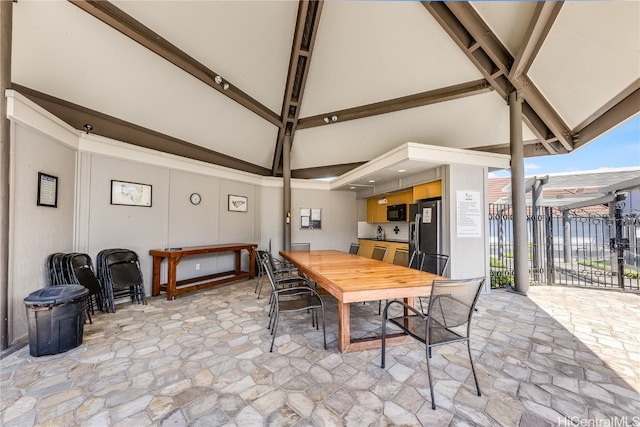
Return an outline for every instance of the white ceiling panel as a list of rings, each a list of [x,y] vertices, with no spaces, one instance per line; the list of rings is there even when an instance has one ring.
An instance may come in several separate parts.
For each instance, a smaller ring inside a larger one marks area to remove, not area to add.
[[[408,141],[457,148],[471,148],[509,142],[509,108],[496,93],[490,93],[383,115],[297,131],[292,149],[291,160],[292,169],[316,167],[329,163],[339,164],[368,161]],[[523,125],[523,136],[525,140],[534,139],[533,133]]]
[[[559,112],[570,128],[574,128],[630,85],[640,77],[640,1],[591,2],[566,2],[557,17],[556,21],[529,72],[529,76],[534,83],[545,95],[553,107]]]
[[[14,46],[21,46],[14,50],[12,66],[12,81],[34,89],[168,135],[265,167],[271,167],[274,143],[277,133],[277,128],[136,43],[67,2],[39,2],[21,1],[14,9]]]
[[[341,109],[359,106],[479,79],[481,75],[422,5],[416,2],[325,2],[323,9],[301,109],[301,118]]]
[[[114,1],[115,5],[187,53],[278,114],[281,110],[298,6],[296,1]]]
[[[471,4],[485,22],[496,35],[514,58],[518,53],[537,3],[534,1],[526,1],[512,2],[502,1],[498,2],[486,1],[481,2],[472,2]]]

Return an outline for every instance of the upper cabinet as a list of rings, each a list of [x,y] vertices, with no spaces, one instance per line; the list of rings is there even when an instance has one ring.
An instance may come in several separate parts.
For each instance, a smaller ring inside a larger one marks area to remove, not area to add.
[[[381,197],[377,198],[367,199],[367,223],[374,223],[387,222],[386,217],[386,204],[380,204],[379,201],[385,197]]]
[[[438,197],[442,197],[442,185],[440,180],[435,181],[419,185],[413,187],[413,200],[419,200],[429,198]]]
[[[391,194],[384,196],[372,198],[367,200],[367,223],[380,223],[387,222],[386,209],[388,205],[407,204],[412,204],[415,200],[419,200],[427,198],[438,197],[442,196],[442,190],[441,181],[436,181],[415,186],[411,189],[396,193]],[[380,203],[382,199],[386,199],[386,203]]]

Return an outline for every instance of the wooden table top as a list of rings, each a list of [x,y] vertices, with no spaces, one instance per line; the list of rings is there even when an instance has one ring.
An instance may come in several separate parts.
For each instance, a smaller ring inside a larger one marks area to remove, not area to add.
[[[189,255],[194,255],[218,252],[230,251],[246,249],[250,251],[252,248],[256,248],[258,244],[250,243],[230,243],[226,244],[220,244],[174,248],[158,249],[153,249],[149,251],[149,254],[153,256],[166,257],[175,257]]]
[[[421,271],[335,250],[313,250],[311,251],[280,251],[281,256],[295,265],[317,283],[340,301],[344,303],[422,296],[428,296],[431,290],[431,284],[434,279],[445,279],[434,274]]]

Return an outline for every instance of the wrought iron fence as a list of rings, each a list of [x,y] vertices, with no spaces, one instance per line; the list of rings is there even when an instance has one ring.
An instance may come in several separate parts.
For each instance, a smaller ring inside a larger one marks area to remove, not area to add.
[[[527,206],[528,254],[530,282],[534,284],[547,284],[611,288],[640,291],[640,215],[636,212],[623,214],[618,207],[611,216],[606,208],[583,210],[569,210],[563,211],[549,207],[538,207],[535,212]],[[491,287],[513,286],[514,276],[513,240],[513,218],[511,205],[489,204],[489,210]]]

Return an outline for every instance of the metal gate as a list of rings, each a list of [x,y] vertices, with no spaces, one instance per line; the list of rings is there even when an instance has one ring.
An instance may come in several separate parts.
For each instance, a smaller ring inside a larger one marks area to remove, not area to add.
[[[610,213],[606,212],[607,208],[594,208],[590,210],[561,210],[549,207],[527,208],[528,254],[530,281],[532,285],[541,284],[598,287],[640,291],[640,216],[637,212],[623,214],[619,205]],[[513,285],[514,278],[513,237],[513,218],[511,205],[489,204],[489,210],[491,287],[495,288]]]

